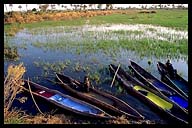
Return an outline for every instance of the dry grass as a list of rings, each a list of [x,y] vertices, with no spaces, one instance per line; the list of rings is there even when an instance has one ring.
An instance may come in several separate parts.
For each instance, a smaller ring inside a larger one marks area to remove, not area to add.
[[[26,122],[30,124],[71,124],[70,120],[67,119],[63,114],[61,115],[53,115],[55,116],[48,114],[44,114],[46,115],[38,114],[40,115],[32,116],[26,119]]]
[[[31,12],[24,13],[18,12],[5,13],[4,16],[4,24],[7,24],[20,23],[16,26],[11,26],[11,28],[9,28],[6,34],[9,36],[14,36],[18,31],[22,29],[22,23],[31,23],[45,21],[53,21],[70,20],[82,18],[88,18],[96,16],[101,16],[113,14],[129,14],[127,15],[137,14],[138,12],[138,10],[95,10],[93,11],[85,11],[87,12],[81,11],[71,11],[69,12],[65,11],[59,12],[61,11],[51,12],[39,12],[35,13]],[[154,11],[149,11],[149,13],[154,13]],[[145,10],[144,12],[146,12]]]
[[[155,121],[145,120],[141,120],[137,121],[131,120],[126,119],[125,116],[120,116],[122,117],[118,117],[118,118],[114,120],[110,120],[105,123],[110,124],[155,124],[156,122]]]
[[[15,109],[15,108],[10,111],[6,111],[8,110],[4,108],[4,123],[7,124],[22,124],[27,123],[25,119],[29,117],[29,115],[25,114],[25,112],[19,109]]]
[[[22,78],[23,75],[25,71],[26,71],[24,66],[22,65],[24,64],[19,64],[18,66],[10,65],[8,68],[7,75],[4,79],[4,123],[20,123],[24,122],[22,120],[21,114],[22,115],[23,111],[18,110],[14,109],[10,110],[11,107],[13,102],[15,99],[17,94],[21,93],[23,90],[18,86],[22,86],[24,84],[21,78]],[[26,98],[27,97],[23,97],[19,99],[17,99],[21,102],[25,102]]]
[[[10,65],[8,68],[7,76],[5,77],[4,82],[4,109],[5,107],[8,111],[9,110],[17,94],[22,92],[22,90],[19,86],[23,85],[24,84],[21,78],[22,78],[23,75],[26,70],[25,71],[25,67],[23,67],[23,64],[19,64],[18,66]]]
[[[125,116],[120,116],[122,117],[118,117],[118,118],[114,120],[110,120],[105,123],[109,124],[130,124],[130,121],[125,118]]]
[[[50,20],[64,20],[75,19],[85,17],[89,17],[101,15],[106,15],[114,13],[118,12],[117,11],[111,10],[106,10],[104,11],[88,11],[84,12],[82,11],[78,11],[64,12],[66,11],[60,12],[43,12],[35,13],[29,12],[24,14],[24,13],[17,12],[13,12],[10,14],[5,14],[4,19],[4,24],[8,24],[17,22],[18,23],[29,23],[41,21]]]
[[[40,21],[53,20],[68,20],[80,18],[87,18],[97,16],[107,15],[116,13],[123,14],[135,14],[139,12],[136,10],[95,10],[93,11],[73,11],[67,12],[69,11],[65,11],[59,12],[61,11],[55,12],[39,12],[35,13],[31,12],[23,13],[17,12],[13,12],[9,14],[8,13],[4,15],[4,24],[9,24],[17,22],[18,23],[31,23]],[[149,11],[149,13],[154,13],[153,11]]]

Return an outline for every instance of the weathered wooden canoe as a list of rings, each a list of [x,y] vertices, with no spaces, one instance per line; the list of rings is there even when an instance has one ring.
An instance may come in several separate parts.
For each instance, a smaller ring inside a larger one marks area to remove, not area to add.
[[[144,119],[144,117],[142,115],[129,105],[123,101],[116,97],[108,93],[97,90],[91,87],[89,91],[90,92],[83,92],[78,89],[81,88],[83,83],[72,78],[68,76],[61,74],[56,73],[57,80],[61,81],[63,82],[58,85],[60,85],[73,96],[79,99],[83,100],[96,106],[100,108],[105,111],[111,115],[116,116],[120,116],[124,115],[129,118],[138,120],[139,119]]]
[[[138,79],[143,83],[147,85],[151,88],[157,91],[163,96],[167,97],[169,99],[173,102],[177,104],[181,107],[186,111],[188,111],[188,99],[183,96],[178,92],[174,89],[165,83],[161,81],[151,74],[144,69],[136,63],[130,60],[130,64],[129,68],[134,72],[134,74],[137,78]]]
[[[33,93],[33,95],[37,97],[45,100],[52,103],[52,104],[56,105],[56,106],[61,108],[75,113],[81,115],[88,117],[90,117],[98,119],[114,119],[116,118],[108,114],[99,108],[84,101],[82,101],[78,99],[72,97],[68,95],[63,94],[60,92],[59,91],[50,89],[43,86],[39,84],[35,83],[31,81],[29,81],[29,84]],[[28,89],[29,89],[28,84],[27,86],[28,82],[27,80],[24,80],[25,84],[24,86]]]
[[[169,74],[165,65],[166,64],[164,64],[160,62],[158,62],[157,65],[158,70],[162,77],[162,81],[168,84],[169,85],[181,94],[187,98],[188,98],[189,90],[188,86],[188,82],[179,75],[177,73],[174,78],[170,77],[170,74]]]
[[[167,122],[176,124],[177,123],[188,123],[188,113],[187,113],[181,108],[176,104],[175,104],[168,99],[163,97],[161,97],[160,93],[150,88],[139,81],[127,73],[121,68],[120,67],[117,73],[116,78],[122,87],[127,90],[128,93],[136,97],[142,101],[142,102],[146,103],[149,107],[156,112],[166,120]],[[117,68],[117,66],[111,64],[109,67],[110,71],[114,74],[116,72]]]

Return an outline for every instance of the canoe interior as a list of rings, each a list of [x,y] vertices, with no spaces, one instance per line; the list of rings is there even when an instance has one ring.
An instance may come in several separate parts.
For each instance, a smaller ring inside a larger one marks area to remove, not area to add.
[[[172,82],[179,88],[183,91],[188,95],[189,93],[189,89],[186,85],[186,84],[181,81],[182,80],[172,79]]]
[[[90,93],[83,93],[84,95],[96,98],[96,99],[100,99],[102,101],[107,103],[111,105],[114,105],[114,102],[108,98],[102,96],[98,94],[93,92],[93,91],[88,92]]]
[[[134,87],[133,88],[137,91],[141,93],[147,98],[153,102],[158,106],[165,110],[170,110],[173,106],[173,104],[169,102],[166,101],[158,96],[151,92],[150,92],[142,87],[138,85],[134,85]]]
[[[144,118],[137,110],[133,108],[125,102],[116,97],[111,94],[102,92],[95,89],[91,89],[93,93],[92,94],[102,97],[103,100],[104,98],[104,102],[105,101],[109,104],[115,107],[120,110],[122,110],[127,113],[135,116],[139,118],[140,119],[144,119]]]
[[[175,84],[178,83],[176,84],[181,83],[181,81],[179,80],[174,81],[172,80],[167,76],[163,76],[162,75],[161,80],[172,87],[184,97],[187,99],[188,99],[188,92],[190,91],[184,91],[187,89],[182,87],[181,89],[178,85]]]
[[[90,91],[88,92],[81,91],[83,90],[81,88],[83,83],[74,79],[70,78],[69,77],[65,75],[57,74],[62,80],[67,85],[73,89],[83,94],[84,95],[88,96],[89,97],[93,97],[97,99],[101,99],[100,100],[107,103],[111,105],[115,105],[114,101],[110,98],[105,96],[102,96],[104,95],[100,92],[95,90],[96,89],[90,88]]]
[[[66,87],[67,86],[76,91],[76,93],[86,96],[90,98],[94,97],[95,98],[100,100],[104,102],[106,102],[111,105],[115,104],[114,103],[111,99],[108,98],[101,95],[102,94],[95,93],[93,89],[91,87],[89,92],[84,92],[81,88],[83,83],[76,80],[68,77],[69,76],[58,74],[57,72],[57,76],[67,85],[63,85]]]
[[[55,96],[50,97],[50,99],[56,101],[56,102],[61,104],[62,105],[69,107],[73,109],[78,110],[82,112],[86,112],[94,114],[99,114],[100,111],[98,111],[95,109],[89,106],[85,105],[84,105],[81,103],[79,103],[68,98],[62,97],[61,95],[57,94],[53,95]]]
[[[175,102],[180,106],[186,109],[188,108],[188,101],[187,101],[179,95],[172,91],[171,90],[169,91],[166,90],[161,88],[161,85],[165,85],[164,84],[158,81],[152,81],[154,82],[150,81],[154,86],[155,84],[155,88],[156,86],[159,90],[160,89],[161,92],[165,95],[171,100],[174,102]]]
[[[93,97],[97,99],[101,99],[100,100],[107,103],[111,105],[115,105],[114,101],[110,98],[102,95],[102,93],[100,93],[94,89],[92,88],[91,87],[89,92],[85,92],[81,90],[83,89],[79,89],[81,88],[83,83],[74,79],[70,78],[65,75],[57,74],[62,80],[67,85],[80,93],[89,97]]]

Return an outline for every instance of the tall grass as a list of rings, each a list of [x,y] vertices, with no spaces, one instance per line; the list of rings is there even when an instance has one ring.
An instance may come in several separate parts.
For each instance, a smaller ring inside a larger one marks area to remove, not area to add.
[[[25,122],[21,119],[23,118],[21,115],[22,111],[16,110],[14,109],[10,110],[11,107],[13,102],[15,99],[17,94],[21,93],[23,90],[19,87],[22,86],[24,84],[21,78],[23,77],[23,75],[25,72],[26,71],[24,66],[22,65],[24,64],[19,64],[18,66],[10,65],[8,68],[7,75],[4,79],[4,123],[21,123]],[[23,97],[18,100],[25,103],[26,98],[24,97]]]

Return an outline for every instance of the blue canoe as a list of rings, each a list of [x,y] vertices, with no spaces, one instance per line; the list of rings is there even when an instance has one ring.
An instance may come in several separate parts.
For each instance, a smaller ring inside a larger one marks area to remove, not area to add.
[[[29,84],[31,86],[31,90],[36,97],[40,98],[52,103],[58,107],[59,107],[66,110],[70,111],[74,113],[88,117],[90,117],[98,119],[114,119],[116,118],[108,114],[101,109],[95,106],[81,100],[79,100],[68,95],[66,95],[56,90],[50,89],[43,86],[39,84],[35,83],[31,81],[29,81]],[[23,86],[28,87],[27,83],[28,81],[24,79],[25,85]]]
[[[137,78],[138,79],[143,83],[147,85],[151,88],[157,91],[163,96],[167,97],[169,99],[173,102],[177,104],[186,111],[188,111],[188,99],[183,96],[178,92],[174,89],[165,83],[161,81],[151,74],[144,69],[136,63],[131,60],[130,59],[130,64],[129,68],[134,72],[134,74]]]

